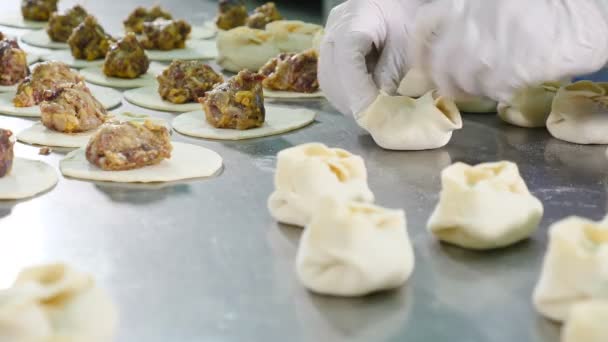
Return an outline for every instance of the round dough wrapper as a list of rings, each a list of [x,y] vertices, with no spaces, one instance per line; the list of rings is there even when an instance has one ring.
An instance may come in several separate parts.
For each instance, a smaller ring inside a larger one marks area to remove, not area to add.
[[[145,74],[134,79],[130,79],[106,76],[103,72],[102,67],[92,67],[80,70],[80,74],[84,77],[86,81],[102,86],[117,88],[134,88],[150,86],[156,84],[155,72],[150,70]]]
[[[608,341],[608,327],[606,323],[608,320],[608,300],[604,299],[600,300],[593,300],[574,306],[567,320],[562,332],[562,342],[604,342]]]
[[[214,37],[217,31],[213,28],[208,27],[205,25],[201,26],[192,26],[192,30],[190,34],[190,39],[197,40],[202,40],[209,39]]]
[[[324,94],[320,90],[316,92],[312,93],[306,93],[286,91],[279,91],[267,89],[264,89],[264,97],[270,99],[304,99],[311,98],[309,99],[318,98],[323,98]]]
[[[46,191],[50,189],[59,181],[55,170],[50,166],[42,161],[32,160],[14,157],[13,167],[10,173],[0,179],[0,200],[16,200],[31,197]]]
[[[26,53],[26,58],[29,65],[33,64],[37,62],[41,59],[41,56],[36,54],[30,53]]]
[[[222,166],[222,159],[220,155],[213,151],[200,146],[176,142],[172,142],[173,146],[172,157],[163,161],[159,164],[132,170],[122,171],[105,171],[90,163],[86,158],[84,148],[70,152],[60,163],[60,170],[65,176],[87,180],[132,183],[170,182],[188,179],[208,177],[214,175]]]
[[[185,49],[176,49],[167,51],[157,50],[145,50],[150,60],[164,62],[170,62],[174,60],[208,60],[217,58],[218,53],[215,41],[201,40],[187,40]]]
[[[21,38],[23,42],[33,46],[44,48],[53,49],[69,49],[69,45],[64,42],[58,42],[51,40],[48,34],[45,30],[36,30],[25,33]]]
[[[208,124],[205,118],[205,113],[201,110],[191,112],[180,115],[173,120],[172,125],[175,130],[182,134],[199,138],[221,140],[242,140],[276,135],[292,131],[306,126],[314,121],[316,113],[309,110],[300,108],[296,109],[266,105],[266,114],[264,126],[258,128],[246,130],[226,129],[218,129]]]
[[[17,140],[21,142],[33,145],[37,145],[53,147],[70,148],[76,148],[85,147],[96,130],[72,134],[64,133],[52,130],[44,126],[41,122],[38,122],[17,134]],[[110,113],[111,116],[122,121],[137,121],[142,122],[145,120],[151,120],[158,124],[165,125],[170,131],[170,127],[164,119],[153,118],[146,115],[124,114],[117,114]]]
[[[87,68],[96,66],[100,66],[104,64],[104,59],[100,59],[92,61],[83,60],[79,59],[75,59],[72,55],[70,50],[57,50],[41,57],[45,61],[57,61],[62,62],[73,68],[81,69],[82,68]]]
[[[172,112],[188,112],[197,110],[201,108],[201,104],[195,102],[180,104],[176,104],[163,100],[158,93],[156,85],[141,88],[133,89],[124,92],[125,99],[134,104],[146,108],[156,110]]]
[[[25,107],[15,107],[12,101],[15,95],[14,91],[7,93],[0,94],[0,114],[24,117],[41,117],[41,114],[39,106]],[[89,86],[90,89],[95,98],[99,100],[106,109],[112,108],[118,106],[122,101],[122,94],[114,89],[95,86]]]
[[[25,20],[22,16],[18,14],[13,14],[15,15],[11,15],[4,17],[0,18],[0,25],[5,26],[17,28],[30,29],[41,29],[46,27],[48,23],[45,21],[35,21]]]

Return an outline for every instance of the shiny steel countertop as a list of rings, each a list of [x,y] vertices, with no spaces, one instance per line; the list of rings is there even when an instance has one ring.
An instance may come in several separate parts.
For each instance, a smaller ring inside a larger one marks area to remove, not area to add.
[[[464,129],[456,132],[448,147],[433,151],[415,152],[391,152],[380,149],[365,132],[358,128],[352,119],[339,114],[324,100],[289,103],[316,109],[319,115],[313,125],[289,134],[239,142],[219,142],[190,139],[175,133],[173,138],[211,148],[224,156],[224,170],[216,178],[155,186],[94,183],[61,178],[57,186],[46,194],[21,202],[0,202],[0,286],[8,286],[21,267],[41,262],[64,261],[94,274],[102,285],[110,291],[121,309],[121,323],[118,342],[264,341],[341,341],[512,342],[517,341],[558,342],[559,327],[536,315],[531,304],[531,294],[538,277],[547,242],[547,226],[561,218],[575,214],[600,220],[607,211],[608,162],[604,147],[584,147],[554,140],[544,129],[521,129],[504,124],[494,115],[465,115]],[[277,151],[305,142],[321,142],[357,153],[366,160],[371,187],[381,206],[406,209],[409,233],[415,248],[416,268],[408,284],[400,290],[357,299],[342,299],[314,295],[305,290],[295,278],[294,261],[301,229],[275,224],[266,208],[266,199],[273,189],[273,170]],[[439,244],[426,232],[425,224],[439,196],[441,170],[455,161],[474,163],[507,159],[517,162],[532,192],[543,201],[546,213],[539,231],[531,240],[506,249],[490,252],[472,252]],[[137,1],[126,0],[118,2],[89,1],[87,5],[107,26],[119,31],[120,21]],[[160,1],[178,15],[197,22],[213,16],[215,5],[208,0]],[[55,166],[63,155],[39,156],[35,147],[17,144],[17,156],[39,158]],[[0,116],[0,126],[18,131],[31,125],[31,120]],[[119,111],[132,111],[169,119],[175,115],[142,109],[124,102]],[[1,13],[15,9],[19,0],[2,0]]]

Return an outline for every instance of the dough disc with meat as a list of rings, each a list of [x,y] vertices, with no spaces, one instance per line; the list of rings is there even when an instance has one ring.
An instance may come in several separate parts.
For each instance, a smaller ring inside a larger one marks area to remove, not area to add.
[[[124,171],[105,171],[90,163],[86,158],[84,148],[73,151],[66,156],[60,163],[60,169],[64,176],[88,180],[133,183],[166,182],[213,176],[222,166],[222,159],[220,155],[213,151],[200,146],[176,142],[172,142],[173,148],[170,159],[163,160],[160,164]]]
[[[101,59],[90,61],[82,59],[78,59],[74,58],[69,50],[57,50],[41,57],[45,61],[57,61],[62,62],[73,68],[79,69],[100,66],[104,64],[104,59]]]
[[[186,47],[182,49],[175,49],[166,51],[156,50],[146,50],[147,55],[151,61],[170,62],[174,60],[205,60],[218,58],[218,53],[215,41],[199,40],[188,40],[186,43]]]
[[[101,68],[97,66],[89,68],[83,69],[79,72],[88,82],[102,86],[117,88],[134,88],[150,86],[156,84],[155,72],[151,70],[144,74],[134,79],[130,79],[106,76]]]
[[[13,166],[11,172],[0,179],[0,200],[16,200],[31,197],[50,189],[57,183],[58,179],[57,175],[53,168],[47,164],[41,161],[25,159],[16,157],[13,162]]]
[[[172,112],[188,112],[197,110],[201,108],[201,106],[198,102],[194,102],[181,104],[176,104],[163,100],[158,93],[157,86],[151,86],[129,90],[124,93],[125,99],[134,104],[146,108],[156,110]]]
[[[40,117],[41,114],[39,106],[23,107],[15,107],[13,104],[13,99],[16,95],[12,92],[8,93],[0,94],[0,114],[3,114],[22,117]],[[122,101],[122,94],[114,89],[93,86],[89,86],[91,92],[95,98],[99,100],[106,109],[112,108],[118,106]]]
[[[172,125],[175,130],[182,134],[194,137],[200,138],[222,140],[242,140],[269,136],[276,135],[292,131],[306,126],[313,122],[315,118],[315,112],[305,109],[298,108],[296,109],[266,105],[266,112],[265,121],[262,127],[247,130],[225,129],[219,129],[208,124],[205,118],[205,113],[201,110],[191,112],[180,115],[173,120]]]
[[[68,50],[69,48],[68,44],[64,42],[58,42],[51,40],[49,36],[45,30],[34,30],[36,31],[31,31],[24,34],[21,38],[22,41],[27,44],[38,47],[50,49],[57,49]]]

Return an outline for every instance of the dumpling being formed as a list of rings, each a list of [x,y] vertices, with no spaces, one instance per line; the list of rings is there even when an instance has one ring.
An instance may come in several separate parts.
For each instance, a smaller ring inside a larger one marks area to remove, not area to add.
[[[279,49],[273,42],[272,35],[263,30],[255,29],[244,26],[227,31],[219,31],[217,37],[218,59],[218,63],[223,69],[234,72],[238,72],[244,69],[257,70],[264,66],[267,61],[281,53]]]
[[[318,201],[312,220],[304,231],[298,248],[296,264],[297,275],[305,287],[317,293],[338,296],[361,296],[380,291],[392,289],[402,286],[410,276],[414,267],[414,255],[407,231],[405,214],[403,210],[391,210],[365,203],[346,201],[328,196]]]
[[[456,163],[442,171],[442,189],[439,202],[428,222],[428,228],[439,240],[465,248],[483,250],[505,247],[530,237],[537,229],[543,214],[543,204],[530,193],[519,172],[517,165],[511,162],[495,162],[472,166],[462,163]]]
[[[279,20],[266,24],[266,30],[273,38],[275,46],[282,52],[291,53],[298,53],[313,48],[313,41],[317,33],[324,30],[322,26],[301,21],[289,20]]]
[[[450,141],[453,131],[462,128],[462,121],[459,110],[454,103],[446,98],[439,96],[437,92],[433,91],[418,99],[402,96],[388,96],[381,93],[375,100],[361,115],[357,120],[358,124],[369,132],[376,143],[383,148],[391,150],[423,150],[440,148],[444,146]]]
[[[580,144],[608,144],[608,83],[596,83],[589,81],[580,81],[560,88],[555,96],[551,113],[548,118],[547,123],[547,128],[553,137],[569,142]]]
[[[551,112],[553,100],[557,91],[561,87],[561,82],[547,82],[537,86],[527,88],[515,94],[511,103],[500,103],[498,106],[498,116],[504,121],[516,126],[532,128],[539,127],[545,127],[548,118]]]
[[[562,342],[604,342],[608,341],[608,311],[608,300],[594,300],[579,304],[573,307],[564,327],[562,331]]]
[[[62,264],[52,264],[25,269],[19,275],[11,288],[0,291],[0,341],[50,341],[54,338],[78,341],[103,342],[113,340],[117,325],[118,317],[116,308],[107,294],[95,285],[94,279],[88,275],[80,273]]]
[[[278,153],[274,182],[275,190],[268,200],[268,207],[273,218],[280,222],[303,227],[310,222],[320,198],[326,195],[331,195],[345,201],[373,202],[374,196],[368,186],[367,179],[367,171],[363,159],[342,149],[328,147],[319,143],[309,143],[286,149]]]
[[[566,320],[572,315],[572,310],[576,305],[591,300],[608,298],[608,243],[608,218],[601,223],[578,217],[570,217],[554,224],[549,230],[549,245],[544,260],[543,267],[540,279],[534,291],[533,301],[537,311],[547,318],[561,322]]]

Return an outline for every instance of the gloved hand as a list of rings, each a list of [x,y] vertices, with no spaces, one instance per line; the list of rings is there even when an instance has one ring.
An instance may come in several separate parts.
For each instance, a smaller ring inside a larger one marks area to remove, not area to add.
[[[426,70],[442,94],[456,98],[465,94],[483,96],[507,103],[517,91],[547,81],[559,80],[597,71],[605,65],[608,59],[608,2],[604,0],[564,0],[560,1],[544,0],[439,0],[419,8],[416,19],[416,30],[410,45],[413,64]]]
[[[320,50],[319,79],[322,90],[331,103],[342,113],[358,115],[374,101],[381,90],[389,94],[394,93],[408,68],[408,57],[407,53],[408,41],[413,28],[416,10],[424,0],[350,0],[333,9],[329,17]]]

